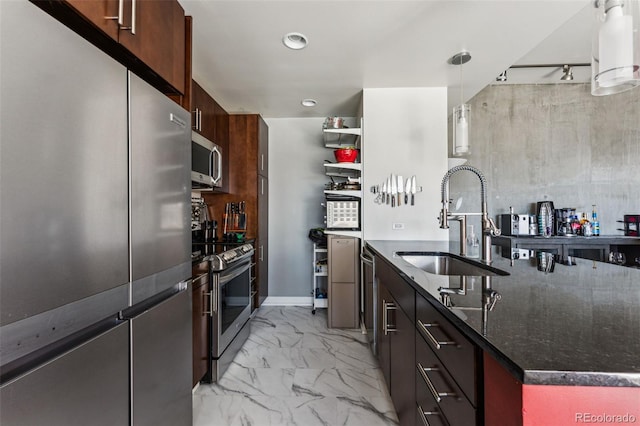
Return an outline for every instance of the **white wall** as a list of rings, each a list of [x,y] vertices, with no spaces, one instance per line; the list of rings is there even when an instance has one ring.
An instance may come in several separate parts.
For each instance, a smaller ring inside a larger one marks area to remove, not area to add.
[[[438,217],[440,209],[440,183],[447,170],[447,88],[373,88],[363,90],[363,115],[364,119],[362,160],[363,164],[363,223],[365,240],[448,240],[448,231],[439,228]],[[391,173],[399,174],[406,178],[416,174],[418,186],[423,186],[423,192],[415,195],[415,206],[402,206],[393,208],[389,205],[374,204],[375,195],[370,192],[371,185],[381,185]],[[404,223],[404,230],[392,230],[393,223]]]

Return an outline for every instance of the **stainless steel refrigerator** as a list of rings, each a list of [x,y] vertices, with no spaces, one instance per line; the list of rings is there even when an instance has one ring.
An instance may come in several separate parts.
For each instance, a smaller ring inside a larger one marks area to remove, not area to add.
[[[190,168],[190,114],[29,1],[0,2],[0,425],[191,425]]]

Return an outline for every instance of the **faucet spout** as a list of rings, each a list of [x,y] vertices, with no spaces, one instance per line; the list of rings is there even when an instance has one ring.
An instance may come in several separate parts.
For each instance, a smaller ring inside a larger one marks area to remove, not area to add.
[[[501,231],[497,227],[492,219],[488,217],[486,185],[486,179],[480,170],[474,167],[467,165],[459,165],[448,170],[442,180],[441,187],[441,197],[442,207],[439,219],[441,229],[449,229],[448,220],[458,220],[459,215],[450,215],[448,210],[449,206],[449,181],[452,175],[464,170],[474,173],[480,179],[482,227],[482,256],[484,261],[489,264],[491,263],[491,236],[496,235],[500,235]],[[461,229],[461,253],[464,255],[466,251],[462,237],[467,229]]]

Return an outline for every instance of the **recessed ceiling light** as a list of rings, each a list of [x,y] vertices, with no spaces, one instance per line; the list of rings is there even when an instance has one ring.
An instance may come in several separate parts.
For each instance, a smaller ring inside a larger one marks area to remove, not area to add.
[[[313,107],[317,105],[317,101],[313,99],[307,98],[309,99],[303,99],[301,102],[302,105],[306,107]]]
[[[295,50],[299,50],[305,48],[308,43],[307,37],[303,34],[295,32],[292,32],[287,34],[283,37],[283,41],[284,45],[291,49]]]

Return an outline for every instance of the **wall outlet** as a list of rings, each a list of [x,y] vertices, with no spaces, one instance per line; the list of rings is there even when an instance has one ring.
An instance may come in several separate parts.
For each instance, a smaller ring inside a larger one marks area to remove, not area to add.
[[[392,225],[392,229],[395,230],[401,230],[405,229],[405,224],[403,223],[393,223]]]

